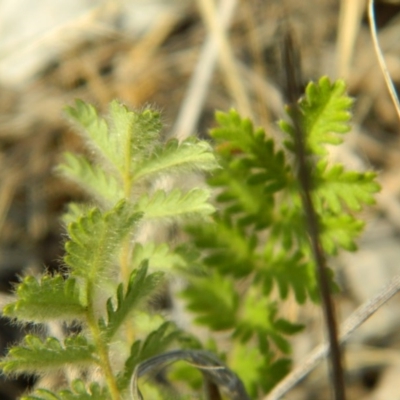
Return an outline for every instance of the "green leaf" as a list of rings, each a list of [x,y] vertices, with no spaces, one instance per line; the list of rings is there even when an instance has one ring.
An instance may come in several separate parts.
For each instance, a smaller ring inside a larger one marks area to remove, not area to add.
[[[187,226],[187,231],[193,235],[193,243],[200,248],[207,249],[207,255],[203,257],[203,262],[208,266],[216,269],[223,274],[231,275],[238,277],[248,276],[256,267],[258,260],[254,253],[257,243],[257,236],[248,232],[244,227],[232,225],[229,220],[222,220],[218,217],[213,224],[193,225]]]
[[[131,206],[122,200],[109,212],[103,213],[97,208],[92,209],[88,214],[80,218],[68,226],[68,232],[70,236],[70,240],[66,243],[65,247],[67,254],[64,259],[67,264],[71,267],[73,275],[83,277],[94,283],[103,277],[104,272],[115,262],[115,256],[121,242],[134,229],[135,225],[141,217],[141,213],[133,212]]]
[[[351,211],[360,211],[364,204],[371,205],[375,203],[374,194],[380,190],[380,186],[375,182],[376,174],[372,172],[367,172],[363,173],[352,171],[345,171],[343,166],[339,164],[328,167],[327,162],[322,161],[317,164],[315,182],[316,188],[314,196],[316,204],[320,207],[325,207],[335,213],[340,213],[343,208],[342,204],[345,204]]]
[[[66,226],[77,221],[79,219],[90,213],[92,209],[92,207],[85,203],[70,202],[67,207],[67,210],[62,217],[62,220],[65,225]]]
[[[274,140],[268,139],[264,130],[260,128],[254,129],[253,124],[246,118],[242,119],[236,111],[232,110],[228,113],[217,112],[216,117],[219,125],[209,133],[218,142],[217,150],[221,156],[225,168],[221,171],[216,171],[216,173],[209,181],[211,185],[219,184],[221,186],[231,183],[232,177],[238,176],[249,185],[258,185],[263,191],[264,195],[270,195],[284,188],[290,179],[290,168],[286,161],[285,155],[282,150],[275,150]],[[227,179],[222,176],[227,173],[230,175]]]
[[[110,171],[106,172],[100,165],[90,163],[86,157],[69,153],[64,153],[64,162],[57,167],[57,171],[63,176],[79,185],[84,191],[95,198],[98,203],[109,206],[114,204],[123,197],[122,185]]]
[[[152,180],[161,174],[192,171],[211,171],[218,167],[215,157],[210,146],[207,142],[199,140],[195,138],[190,138],[180,143],[175,139],[169,140],[165,145],[161,144],[157,146],[149,157],[143,160],[137,165],[132,178],[134,183],[140,180]]]
[[[148,260],[149,267],[153,270],[170,271],[175,267],[184,267],[187,263],[183,256],[176,251],[171,250],[166,243],[156,244],[151,242],[142,244],[136,242],[132,252],[132,269],[137,269],[144,260]]]
[[[266,247],[269,248],[276,246],[282,247],[289,254],[290,250],[297,249],[303,251],[304,247],[308,248],[309,244],[307,235],[303,208],[298,204],[300,201],[300,196],[297,194],[293,194],[291,199],[276,206],[271,224],[270,239],[267,243]]]
[[[146,260],[138,270],[134,270],[131,274],[126,292],[125,294],[122,283],[118,286],[117,293],[117,304],[115,309],[110,298],[107,303],[108,322],[105,328],[106,330],[106,337],[110,340],[114,335],[138,303],[141,300],[148,297],[160,283],[163,275],[162,273],[158,272],[147,275],[148,264]]]
[[[3,315],[23,321],[39,323],[54,320],[69,320],[82,318],[86,310],[80,299],[79,288],[75,279],[71,278],[66,280],[60,275],[50,276],[46,275],[39,280],[31,276],[25,277],[23,281],[18,285],[17,290],[18,300],[5,306],[3,310]]]
[[[226,156],[233,153],[239,153],[243,152],[248,153],[252,153],[254,142],[255,131],[252,122],[247,118],[241,118],[239,114],[233,109],[226,113],[218,111],[215,115],[215,118],[219,125],[211,131],[209,134],[221,144],[217,148],[218,151]]]
[[[276,320],[277,312],[277,307],[276,303],[272,303],[267,297],[263,296],[258,289],[254,286],[249,289],[244,297],[242,295],[242,304],[235,328],[234,336],[246,343],[251,339],[256,337],[259,343],[259,348],[261,352],[269,352],[269,346],[268,341],[272,340],[283,353],[289,353],[291,349],[288,341],[283,335],[288,333],[292,334],[302,329],[302,325],[292,324],[288,321],[283,322],[280,318],[278,324]]]
[[[90,344],[84,336],[78,335],[66,338],[63,345],[55,337],[49,337],[43,342],[39,337],[32,335],[27,335],[21,345],[15,346],[10,349],[6,357],[0,362],[0,366],[5,374],[16,373],[31,373],[35,374],[43,372],[53,371],[59,368],[71,365],[81,366],[95,364],[97,361],[94,355],[95,350],[93,345]]]
[[[122,104],[115,100],[110,103],[111,131],[111,135],[115,136],[118,149],[120,170],[125,172],[134,173],[134,169],[138,160],[149,157],[154,151],[154,147],[158,142],[162,126],[159,113],[150,109],[146,109],[141,112],[135,112],[130,110]]]
[[[96,155],[107,163],[109,167],[115,170],[121,165],[117,142],[118,136],[109,134],[109,129],[105,120],[98,116],[96,109],[92,106],[79,99],[75,101],[75,107],[66,107],[65,111],[68,117],[80,128],[79,131],[86,140],[88,145]]]
[[[141,112],[130,111],[127,107],[115,100],[110,103],[109,121],[108,125],[104,119],[98,116],[96,109],[92,106],[80,100],[76,100],[75,107],[66,107],[66,113],[70,119],[75,122],[78,126],[89,147],[93,150],[95,156],[99,159],[103,160],[108,166],[107,170],[119,171],[121,175],[132,174],[136,169],[136,164],[143,159],[147,159],[150,155],[154,153],[154,147],[157,143],[161,126],[159,113],[148,109]]]
[[[132,191],[132,186],[135,180],[134,176],[139,167],[143,162],[143,160],[148,160],[156,152],[157,146],[160,146],[160,133],[162,126],[160,120],[160,115],[158,112],[148,109],[141,112],[135,112],[131,111],[125,106],[114,100],[110,106],[111,127],[110,130],[112,135],[116,138],[118,151],[119,170],[121,174],[125,194],[133,198],[137,193],[136,189]]]
[[[252,224],[258,229],[266,228],[271,222],[271,213],[273,209],[273,197],[265,193],[265,184],[269,178],[264,178],[262,183],[257,184],[249,181],[249,176],[252,177],[251,173],[241,166],[234,168],[231,166],[215,173],[207,182],[212,186],[222,188],[216,199],[218,203],[226,207],[225,213],[230,216],[237,216],[239,225],[248,226]]]
[[[43,389],[38,389],[31,395],[21,397],[21,400],[60,400],[60,398],[57,394],[50,391],[51,390]]]
[[[300,251],[293,253],[288,252],[283,250],[278,252],[270,250],[264,254],[265,260],[262,266],[257,272],[255,282],[261,282],[264,294],[269,297],[275,282],[279,290],[280,298],[287,299],[290,288],[294,292],[296,300],[299,304],[303,304],[308,297],[315,298],[318,291],[316,281],[314,264],[310,262],[304,254]]]
[[[163,190],[157,190],[153,195],[144,195],[137,201],[136,210],[144,214],[144,219],[155,220],[153,219],[175,220],[179,220],[183,218],[192,218],[198,216],[206,216],[214,212],[214,208],[208,201],[210,194],[208,190],[196,188],[184,193],[178,189],[174,189],[170,192],[166,192]]]
[[[233,349],[230,364],[232,368],[240,377],[244,384],[249,394],[253,398],[258,398],[260,391],[267,393],[290,371],[291,363],[290,359],[286,358],[280,358],[275,360],[272,352],[265,353],[261,353],[258,347],[248,343],[244,344],[236,342]]]
[[[236,322],[236,314],[239,304],[239,296],[235,289],[231,280],[216,273],[203,278],[192,278],[191,283],[187,289],[183,291],[182,295],[187,301],[187,308],[200,316],[195,317],[195,322],[203,325],[207,325],[211,330],[221,330],[233,328]]]
[[[300,324],[294,324],[284,319],[277,319],[279,320],[275,321],[275,325],[276,329],[284,334],[291,335],[292,335],[301,331],[304,329],[304,326]]]
[[[354,251],[358,248],[354,240],[363,230],[365,223],[349,215],[343,214],[339,215],[324,216],[324,217],[321,223],[322,228],[321,239],[324,250],[330,255],[336,255],[339,249],[342,248],[350,251]]]
[[[150,333],[144,341],[139,340],[134,342],[132,346],[129,358],[127,359],[123,373],[118,378],[118,384],[121,390],[124,390],[130,383],[131,377],[137,365],[138,365],[143,361],[164,352],[181,334],[178,330],[174,329],[170,322],[165,322],[154,331]]]
[[[341,80],[331,83],[328,77],[323,77],[316,83],[312,82],[307,85],[305,96],[300,101],[299,105],[302,115],[302,123],[306,141],[307,150],[310,154],[323,155],[327,154],[326,144],[332,144],[336,145],[342,142],[341,135],[349,131],[350,127],[349,123],[351,115],[349,110],[353,103],[352,99],[346,95],[346,87],[344,81]],[[280,126],[291,135],[292,142],[289,147],[293,148],[294,144],[293,139],[293,130],[288,131],[285,126]]]
[[[89,385],[85,384],[82,380],[76,380],[71,383],[72,389],[65,389],[60,391],[56,394],[46,389],[38,389],[31,395],[22,397],[22,400],[109,400],[109,394],[106,388],[102,387],[96,382]],[[87,390],[87,385],[89,387]]]

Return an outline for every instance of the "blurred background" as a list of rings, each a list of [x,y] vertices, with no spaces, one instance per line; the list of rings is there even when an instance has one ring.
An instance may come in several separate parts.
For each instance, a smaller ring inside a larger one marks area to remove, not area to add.
[[[63,252],[63,229],[59,218],[68,201],[83,198],[77,188],[56,176],[52,171],[65,150],[82,150],[82,144],[63,118],[63,107],[79,97],[105,111],[110,100],[117,98],[131,107],[140,108],[149,104],[162,111],[166,136],[184,137],[194,134],[207,138],[207,130],[212,127],[215,109],[226,110],[233,107],[280,140],[275,121],[283,117],[283,77],[280,53],[284,34],[290,25],[302,56],[304,85],[325,75],[346,80],[349,94],[356,99],[353,111],[353,126],[339,152],[332,151],[331,157],[356,170],[376,169],[382,188],[376,206],[363,213],[368,225],[359,243],[361,249],[355,254],[343,254],[332,262],[344,292],[336,298],[341,321],[359,305],[378,292],[400,269],[400,123],[387,91],[373,48],[368,25],[365,0],[108,0],[0,0],[0,305],[7,301],[19,275],[59,269]],[[355,333],[346,346],[348,398],[374,400],[400,399],[400,299],[397,295]],[[395,86],[400,87],[400,2],[394,0],[376,1],[376,19],[379,30],[379,39]],[[311,305],[300,308],[290,302],[282,312],[287,317],[307,324],[307,331],[292,341],[295,365],[324,338],[319,307]],[[300,400],[329,399],[326,368],[322,365],[287,395],[287,399]],[[7,380],[0,376],[0,400],[16,399],[34,380],[30,378]],[[22,333],[8,321],[0,318],[0,352],[4,355],[8,344],[19,339]]]

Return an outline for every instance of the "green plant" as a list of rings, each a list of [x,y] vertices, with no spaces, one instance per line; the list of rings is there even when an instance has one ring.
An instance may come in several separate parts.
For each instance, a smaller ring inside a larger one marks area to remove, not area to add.
[[[68,117],[78,126],[90,152],[91,159],[84,155],[66,154],[64,163],[59,166],[58,171],[81,186],[96,203],[95,208],[84,204],[72,204],[64,217],[69,238],[65,245],[65,273],[52,276],[46,274],[39,278],[27,276],[18,284],[16,301],[6,306],[2,313],[22,323],[46,324],[55,322],[69,323],[78,327],[78,333],[72,333],[64,337],[53,337],[49,332],[43,335],[29,334],[21,344],[12,348],[1,364],[4,373],[23,373],[46,374],[55,371],[64,371],[64,380],[75,374],[83,374],[87,378],[68,381],[69,389],[53,395],[48,391],[39,390],[35,398],[88,399],[114,399],[127,398],[131,376],[138,363],[165,350],[172,341],[184,338],[175,327],[161,316],[151,312],[149,301],[163,282],[163,275],[168,273],[178,257],[169,252],[165,243],[157,244],[150,241],[141,244],[137,239],[138,232],[147,224],[164,223],[207,217],[215,209],[208,203],[209,191],[201,188],[162,190],[152,183],[157,179],[177,173],[181,176],[192,171],[209,171],[218,166],[209,144],[193,138],[180,143],[173,139],[164,143],[160,135],[161,124],[159,114],[150,110],[134,113],[115,101],[111,103],[109,121],[99,118],[94,108],[78,100],[74,108],[67,108]]]
[[[23,278],[16,291],[17,299],[3,309],[2,313],[23,323],[71,322],[80,328],[64,338],[28,334],[21,345],[13,346],[0,365],[5,373],[47,373],[54,370],[64,370],[67,388],[61,391],[39,390],[25,399],[123,399],[141,396],[135,390],[137,377],[158,363],[183,358],[201,367],[204,362],[203,376],[207,379],[214,373],[205,367],[220,365],[216,358],[190,350],[204,347],[217,353],[238,375],[253,398],[271,389],[287,372],[290,366],[290,345],[287,337],[299,331],[302,326],[279,317],[279,307],[292,291],[297,302],[302,304],[307,300],[318,301],[315,267],[308,240],[294,158],[294,126],[288,121],[279,122],[286,139],[282,149],[259,128],[255,129],[249,120],[241,118],[235,111],[217,114],[218,126],[211,131],[219,166],[209,143],[192,138],[180,143],[175,140],[165,142],[161,139],[159,115],[153,111],[131,112],[117,102],[111,103],[109,123],[98,117],[93,107],[79,101],[67,113],[81,130],[93,157],[68,153],[58,171],[79,184],[96,204],[95,208],[73,203],[64,217],[69,238],[65,245],[67,273],[62,275]],[[352,215],[366,204],[373,204],[373,194],[380,189],[373,173],[347,172],[342,165],[329,163],[325,144],[339,144],[343,133],[349,129],[351,99],[346,96],[344,83],[323,78],[317,83],[310,83],[299,104],[307,158],[313,160],[312,193],[321,229],[321,239],[325,253],[333,257],[340,249],[355,250],[355,239],[365,223]],[[214,339],[205,344],[176,328],[171,321],[152,310],[150,301],[171,274],[186,277],[188,284],[182,295],[197,322],[206,326],[212,331],[228,331],[229,352],[220,352]],[[193,242],[172,248],[165,242],[143,235],[144,228],[155,221],[166,226],[172,222],[184,223]],[[176,176],[175,183],[184,173],[212,172],[207,180],[209,187],[214,189],[217,212],[209,202],[209,190],[201,188],[162,190],[157,182],[162,178]],[[177,366],[169,377],[188,381],[195,390],[200,379],[183,366]],[[152,382],[143,386],[151,399],[179,396],[171,389],[168,395],[162,394]],[[223,386],[225,382],[240,382],[228,370],[224,370],[226,381],[216,371],[213,383]],[[171,345],[185,350],[165,353]],[[79,379],[70,378],[71,370],[80,375]],[[330,286],[336,288],[332,272]]]
[[[209,185],[218,189],[217,208],[213,223],[189,226],[189,230],[202,263],[201,273],[192,273],[191,284],[184,293],[190,309],[198,315],[197,321],[213,330],[232,329],[232,348],[227,361],[243,380],[252,396],[269,390],[289,371],[290,359],[275,354],[289,355],[290,346],[285,336],[294,334],[302,327],[278,317],[279,307],[292,291],[297,302],[301,304],[307,300],[318,301],[318,291],[315,265],[310,247],[295,160],[295,128],[292,122],[280,121],[279,126],[286,136],[283,148],[278,148],[273,139],[267,137],[263,129],[255,129],[249,120],[241,118],[234,110],[228,113],[217,113],[218,126],[210,132],[216,143],[222,169],[216,171],[208,181]],[[328,256],[335,256],[340,248],[351,251],[356,249],[355,238],[361,233],[364,223],[353,215],[366,204],[373,204],[375,192],[379,190],[375,173],[346,171],[342,165],[328,163],[326,144],[339,145],[342,141],[342,135],[349,130],[351,100],[345,93],[345,84],[341,81],[332,83],[324,76],[316,83],[310,83],[299,105],[302,129],[305,134],[306,157],[313,162],[312,178],[312,195],[319,220],[323,249]],[[330,271],[330,286],[336,290],[332,271]],[[292,110],[287,108],[289,119],[293,117]],[[277,296],[272,295],[273,287],[277,287]],[[203,301],[205,297],[211,299],[209,304]]]

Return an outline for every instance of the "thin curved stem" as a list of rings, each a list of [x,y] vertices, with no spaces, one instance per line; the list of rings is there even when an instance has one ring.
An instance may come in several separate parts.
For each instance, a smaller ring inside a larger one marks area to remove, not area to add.
[[[399,119],[400,121],[400,103],[392,80],[389,72],[383,55],[379,44],[375,20],[374,4],[374,0],[369,0],[368,10],[369,22],[372,40],[374,45],[374,49],[383,75],[391,97],[395,107]]]
[[[352,313],[344,322],[340,327],[339,342],[341,343],[345,342],[356,329],[396,294],[400,291],[400,275],[397,275],[375,296],[363,304]],[[287,393],[301,380],[318,365],[321,360],[328,355],[330,351],[330,347],[328,343],[323,343],[318,346],[289,374],[262,400],[279,400]]]

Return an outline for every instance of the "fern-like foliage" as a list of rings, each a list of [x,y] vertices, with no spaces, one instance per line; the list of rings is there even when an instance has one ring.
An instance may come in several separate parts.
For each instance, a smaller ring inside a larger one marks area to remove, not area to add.
[[[71,389],[66,389],[62,390],[57,393],[53,393],[52,391],[44,389],[40,389],[35,392],[35,395],[30,395],[22,397],[22,400],[109,400],[109,392],[104,388],[102,388],[97,382],[91,383],[88,389],[83,381],[78,379],[72,382]]]
[[[146,215],[146,219],[152,220],[157,219],[170,220],[168,219],[177,220],[183,218],[187,219],[188,217],[195,216],[199,214],[206,215],[212,214],[214,211],[214,207],[206,201],[209,199],[209,192],[203,189],[196,188],[184,193],[178,189],[174,189],[168,193],[163,190],[158,190],[149,196],[145,195],[141,197],[137,204],[137,210],[144,213]]]
[[[81,335],[72,336],[66,339],[63,344],[57,339],[53,337],[49,337],[44,341],[40,338],[34,335],[26,335],[22,344],[14,347],[10,350],[8,356],[2,363],[2,368],[5,373],[27,372],[34,373],[38,373],[60,369],[68,365],[88,365],[96,362],[93,345],[85,337]]]
[[[86,309],[80,298],[79,286],[74,278],[65,279],[60,275],[51,276],[45,275],[39,280],[32,276],[25,277],[18,287],[17,291],[18,297],[15,302],[7,304],[3,309],[3,315],[23,321],[39,323],[59,319],[66,321],[72,319],[80,319],[85,313]]]
[[[233,376],[237,388],[245,392],[241,380],[252,397],[267,392],[286,374],[290,366],[290,337],[303,327],[281,317],[278,312],[280,303],[291,295],[301,304],[308,300],[318,301],[314,264],[309,247],[294,156],[294,128],[288,108],[288,120],[278,123],[287,138],[281,148],[262,130],[233,111],[216,114],[218,126],[210,132],[215,144],[215,154],[209,143],[193,138],[181,142],[162,139],[159,113],[148,109],[135,113],[116,101],[111,102],[108,117],[100,117],[93,106],[78,101],[65,112],[79,130],[90,155],[66,153],[58,172],[81,187],[91,199],[90,203],[72,203],[64,217],[68,239],[65,244],[64,273],[25,278],[16,286],[16,299],[4,307],[3,314],[23,324],[39,324],[42,335],[29,334],[0,361],[0,367],[5,374],[65,372],[66,387],[53,391],[43,387],[26,396],[25,400],[129,400],[143,367],[180,359],[197,363],[209,383],[236,392],[229,386]],[[351,100],[346,96],[343,81],[331,83],[326,77],[316,83],[310,83],[299,105],[308,161],[312,166],[312,194],[319,220],[322,244],[327,255],[335,255],[341,249],[352,250],[364,224],[354,213],[374,202],[374,193],[379,189],[374,173],[347,171],[341,164],[332,164],[327,156],[326,145],[340,143],[349,126]],[[229,367],[225,371],[205,369],[224,365],[208,353],[192,350],[207,347],[218,354],[217,346],[212,339],[206,346],[198,339],[176,328],[175,324],[155,312],[151,301],[172,271],[188,279],[188,285],[182,295],[196,322],[205,325],[212,331],[230,331],[230,350],[221,356]],[[161,230],[171,224],[186,222],[190,240],[174,249],[165,242],[153,242],[146,229],[151,226]],[[177,397],[174,390],[164,393],[150,380],[139,387],[153,400]],[[190,187],[190,174],[209,173],[208,188]],[[66,337],[54,337],[41,326],[62,322]],[[160,188],[157,183],[163,180],[173,182],[176,176],[186,184]],[[179,366],[174,370],[178,380],[191,374]],[[215,194],[216,213],[209,200],[212,189]],[[165,352],[174,344],[189,349]],[[198,389],[198,377],[193,379],[193,391]],[[336,286],[331,272],[331,286]],[[69,380],[71,370],[75,379]]]
[[[122,391],[127,389],[136,367],[142,362],[152,357],[160,354],[164,351],[167,350],[171,343],[178,339],[180,335],[180,332],[173,328],[170,322],[166,322],[157,329],[147,336],[147,337],[144,341],[138,340],[132,344],[129,358],[126,360],[124,370],[118,377],[119,388],[120,387]]]
[[[120,245],[128,233],[132,231],[136,223],[140,218],[142,214],[133,212],[132,207],[124,201],[116,205],[110,212],[103,213],[97,208],[90,210],[88,214],[80,218],[75,222],[71,223],[68,228],[70,239],[66,244],[66,251],[65,262],[71,267],[73,275],[81,277],[93,283],[95,283],[105,275],[110,275],[109,269],[113,267],[116,255]],[[92,250],[96,248],[95,252]]]
[[[139,243],[134,240],[147,221],[156,221],[164,226],[171,222],[208,217],[215,210],[208,202],[210,194],[207,189],[192,188],[186,183],[185,188],[157,189],[153,179],[161,177],[187,176],[192,172],[206,172],[217,168],[216,159],[209,144],[193,138],[180,143],[175,140],[165,142],[160,133],[161,127],[159,114],[149,109],[139,112],[131,111],[117,101],[111,103],[108,118],[99,117],[94,107],[78,100],[74,107],[67,108],[66,113],[79,129],[90,155],[66,153],[58,172],[81,187],[96,205],[72,204],[64,217],[68,238],[65,244],[65,273],[53,275],[46,274],[39,278],[26,276],[16,288],[16,299],[3,309],[3,314],[19,322],[35,324],[60,323],[77,327],[80,333],[66,333],[65,338],[48,335],[27,335],[21,344],[12,347],[0,363],[3,372],[7,374],[27,373],[44,374],[63,372],[68,376],[69,371],[81,372],[81,378],[71,382],[68,387],[54,392],[44,388],[37,390],[25,399],[78,400],[117,400],[129,398],[131,376],[138,363],[163,351],[183,335],[170,323],[166,323],[164,317],[151,314],[148,302],[164,281],[164,272],[170,272],[175,264],[184,265],[184,260],[170,249],[167,244]],[[148,313],[147,322],[141,324],[139,316]]]
[[[75,182],[90,195],[95,197],[98,203],[108,207],[124,198],[136,203],[144,193],[139,189],[141,185],[149,187],[156,178],[170,174],[182,173],[194,171],[210,171],[217,167],[216,160],[208,143],[191,137],[181,143],[174,139],[164,143],[160,139],[160,133],[161,127],[160,116],[157,112],[147,109],[142,112],[132,112],[123,105],[116,101],[111,102],[109,120],[99,117],[94,107],[78,100],[74,108],[70,107],[66,109],[67,114],[78,127],[91,152],[93,160],[89,160],[85,157],[75,154],[67,153],[63,164],[59,166],[58,171],[69,179]],[[196,200],[198,205],[203,204],[208,197],[207,192],[198,190]],[[153,203],[153,216],[157,210],[162,219],[162,211],[165,204],[159,201]],[[184,197],[184,193],[177,197],[175,191],[175,199],[180,200]],[[156,204],[160,205],[158,209],[154,209]]]
[[[276,359],[273,348],[286,355],[291,350],[286,336],[297,332],[301,327],[277,316],[277,303],[271,297],[273,287],[277,288],[280,299],[285,300],[291,291],[299,303],[318,299],[314,262],[311,257],[299,186],[293,154],[295,128],[290,120],[292,112],[288,109],[289,120],[278,123],[287,136],[283,148],[278,148],[261,127],[256,129],[248,119],[243,119],[234,111],[216,114],[218,126],[209,133],[214,138],[222,169],[216,171],[208,181],[209,185],[219,190],[216,199],[218,207],[213,224],[189,225],[188,229],[197,249],[201,250],[203,267],[191,279],[191,285],[183,292],[190,308],[197,316],[197,322],[207,325],[211,330],[232,329],[233,351],[231,355],[233,365],[254,396],[259,390],[267,391],[285,374],[290,364],[287,358]],[[321,226],[322,243],[326,254],[333,255],[341,249],[356,250],[355,240],[365,224],[352,213],[374,202],[374,195],[379,189],[375,173],[347,171],[341,164],[331,164],[327,157],[326,144],[340,144],[344,133],[349,130],[351,100],[345,93],[345,84],[341,81],[332,83],[325,76],[317,83],[308,84],[304,98],[300,99],[301,120],[308,157],[316,163],[312,173],[312,192]],[[248,365],[242,361],[254,352],[255,359]],[[244,345],[247,357],[241,357]],[[332,289],[336,285],[331,274]],[[248,284],[239,283],[243,278]]]
[[[115,334],[131,312],[142,298],[146,298],[159,284],[163,273],[157,272],[147,276],[147,262],[141,268],[132,272],[125,295],[124,292],[124,286],[121,282],[117,289],[117,303],[115,308],[112,303],[112,299],[109,299],[107,303],[107,324],[104,325],[105,337],[110,340]]]

